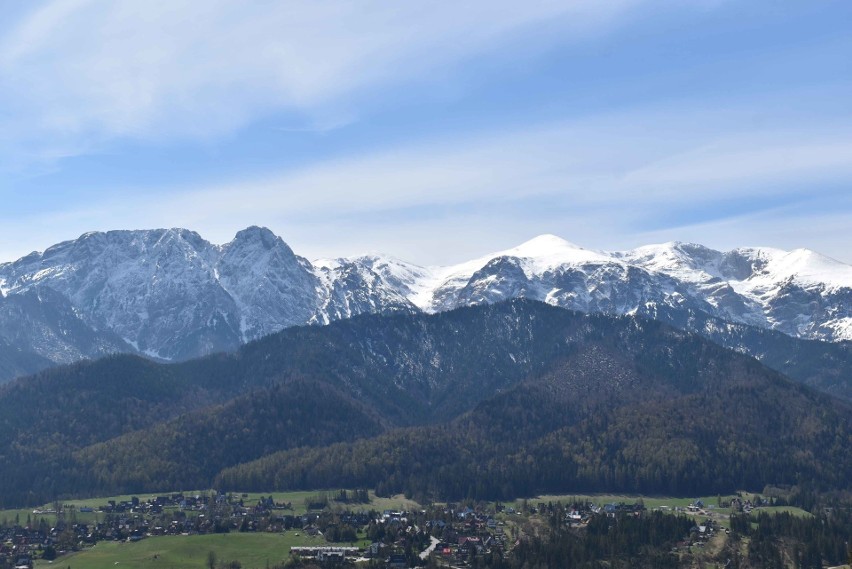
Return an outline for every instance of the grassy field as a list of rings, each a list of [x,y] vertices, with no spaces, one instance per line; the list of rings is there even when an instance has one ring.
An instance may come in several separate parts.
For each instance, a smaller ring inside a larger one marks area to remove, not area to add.
[[[370,490],[370,504],[342,504],[332,501],[340,490],[315,490],[311,491],[276,492],[235,494],[243,499],[247,505],[255,503],[262,497],[272,496],[277,503],[291,503],[293,507],[292,513],[298,515],[306,513],[305,500],[323,494],[328,494],[330,507],[343,509],[406,510],[421,509],[422,505],[401,495],[386,498],[378,497]],[[706,510],[718,509],[719,496],[705,496],[693,498],[676,498],[672,497],[610,494],[567,494],[563,495],[544,495],[526,498],[527,503],[533,506],[542,502],[562,502],[563,504],[575,499],[600,504],[625,502],[630,503],[642,500],[648,509],[667,507],[673,509],[677,507],[684,508],[698,499],[704,503]],[[99,514],[78,512],[81,507],[95,508],[107,504],[111,500],[118,502],[131,500],[132,495],[122,495],[99,498],[64,500],[62,505],[75,507],[78,520],[89,523],[97,520]],[[0,521],[4,520],[13,521],[17,517],[23,524],[29,515],[32,520],[42,517],[52,524],[55,520],[55,514],[33,514],[34,508],[0,510]],[[760,511],[775,512],[788,512],[801,516],[810,516],[808,512],[794,506],[763,507]],[[166,495],[172,492],[136,494],[143,502],[158,495]],[[504,504],[519,509],[524,499],[518,499]],[[210,490],[182,492],[189,496],[208,493]],[[722,501],[730,501],[732,495],[721,496]],[[38,509],[51,508],[52,504],[47,504]],[[743,493],[744,498],[751,496]]]
[[[246,504],[254,504],[262,497],[272,496],[277,503],[291,503],[293,507],[292,514],[299,515],[306,513],[305,500],[327,493],[332,507],[355,509],[375,509],[380,511],[386,509],[403,509],[420,508],[417,503],[406,499],[402,495],[390,498],[380,498],[370,491],[371,504],[338,504],[332,500],[340,490],[316,490],[310,491],[278,492],[235,494],[243,499]],[[104,515],[97,512],[79,512],[80,508],[86,507],[95,509],[106,504],[111,500],[118,502],[130,501],[135,496],[144,502],[159,495],[169,495],[171,492],[113,496],[87,499],[71,499],[60,502],[66,507],[73,506],[76,510],[75,514],[78,521],[85,523],[93,523],[101,520]],[[0,523],[5,519],[11,523],[17,518],[21,524],[26,522],[28,515],[34,522],[43,517],[51,526],[55,524],[56,514],[33,514],[36,509],[42,510],[52,508],[53,504],[46,504],[37,508],[29,508],[0,510]],[[187,496],[191,496],[209,493],[210,490],[181,492]]]
[[[292,513],[298,515],[306,512],[306,500],[322,494],[328,494],[330,507],[339,509],[413,510],[422,508],[420,504],[401,495],[385,498],[378,497],[371,491],[369,504],[341,504],[333,501],[339,490],[315,490],[309,491],[255,493],[238,494],[248,504],[256,503],[261,497],[272,496],[277,503],[291,503],[293,507]],[[717,507],[719,496],[707,496],[692,498],[680,498],[652,496],[605,494],[567,494],[563,495],[543,495],[525,499],[531,506],[543,502],[559,502],[566,503],[574,499],[600,504],[624,502],[632,503],[641,499],[648,509],[663,507],[672,508],[685,508],[696,499],[702,500],[707,510],[729,511]],[[67,500],[62,502],[66,506],[73,506],[77,509],[76,516],[79,521],[87,523],[98,521],[104,515],[97,512],[78,512],[81,507],[97,508],[111,500],[118,502],[131,500],[131,494],[100,498]],[[43,518],[52,526],[55,522],[56,516],[52,514],[37,515],[32,513],[35,508],[0,511],[0,520],[14,521],[17,517],[23,524],[28,516],[35,521],[39,518]],[[810,516],[808,512],[795,507],[780,506],[771,508],[767,507],[760,510],[770,512],[789,512],[799,516]],[[159,495],[155,493],[136,495],[142,502]],[[519,509],[524,499],[519,499],[505,504]],[[186,495],[205,494],[210,490],[182,492]],[[732,496],[721,496],[723,501],[729,501]],[[52,507],[49,503],[41,508]]]
[[[389,498],[383,498],[375,496],[371,490],[370,495],[371,502],[369,507],[378,511],[389,510],[408,510],[406,511],[418,510],[422,508],[421,504],[412,500],[405,498],[405,496],[400,494]]]
[[[262,569],[287,559],[291,546],[324,544],[323,538],[313,538],[302,535],[296,536],[297,531],[284,534],[250,533],[238,533],[183,536],[166,536],[146,539],[135,543],[115,542],[102,542],[88,550],[58,559],[51,564],[44,561],[37,562],[36,567],[56,567],[76,569],[203,569],[207,563],[209,552],[213,551],[218,561],[240,560],[244,569]]]
[[[545,495],[526,499],[529,505],[534,506],[539,503],[558,502],[567,503],[573,500],[589,502],[601,505],[609,503],[634,503],[641,499],[647,509],[666,508],[673,512],[678,508],[685,508],[696,500],[700,500],[704,505],[705,514],[681,512],[695,519],[697,524],[709,516],[723,528],[730,528],[730,508],[718,508],[719,498],[724,502],[728,502],[734,496],[708,496],[692,498],[680,498],[653,496],[600,494],[592,495],[575,494],[573,495]],[[762,507],[753,512],[753,516],[760,512],[765,512],[770,514],[788,512],[796,516],[805,517],[813,516],[808,512],[797,507],[787,506],[778,506],[774,507]],[[523,500],[518,500],[505,504],[518,509],[522,506]],[[754,498],[754,495],[743,493],[743,498]]]
[[[680,498],[649,496],[631,495],[596,494],[592,495],[576,494],[566,495],[545,495],[527,499],[528,504],[535,505],[541,502],[556,502],[561,501],[563,504],[575,499],[602,505],[609,503],[617,503],[621,502],[632,503],[642,500],[647,509],[662,507],[668,507],[673,509],[677,507],[685,508],[696,500],[701,500],[706,508],[711,507],[717,508],[718,496],[708,496],[692,498]],[[513,503],[506,503],[518,509],[524,500],[517,500]],[[721,496],[722,500],[726,501],[730,500],[731,496]]]
[[[134,496],[130,495],[122,495],[97,498],[61,500],[61,504],[66,507],[68,513],[67,507],[71,506],[75,508],[76,519],[80,522],[89,524],[101,521],[104,515],[97,512],[79,512],[80,508],[86,507],[95,509],[106,504],[111,500],[117,502],[128,501]],[[0,523],[4,520],[13,521],[17,518],[22,524],[26,522],[28,516],[36,523],[43,517],[51,526],[55,524],[56,514],[34,514],[34,510],[44,510],[53,508],[53,504],[45,504],[38,507],[19,509],[12,509],[0,510]],[[157,496],[158,494],[138,494],[139,499],[144,501]],[[187,495],[193,495],[200,492],[186,492]],[[171,494],[166,492],[158,495]]]
[[[36,515],[32,513],[33,509],[18,509],[0,510],[0,523],[8,524],[17,521],[21,524],[25,524],[28,517],[36,522],[40,518],[45,518],[51,526],[55,520],[55,515]]]
[[[337,509],[362,510],[371,509],[379,511],[387,510],[407,510],[420,509],[421,505],[415,501],[407,499],[403,494],[387,498],[377,497],[373,491],[369,491],[370,504],[355,503],[349,504],[335,502],[334,498],[340,490],[319,490],[317,491],[282,492],[262,493],[249,493],[243,498],[246,503],[256,502],[261,497],[267,497],[271,495],[276,502],[282,503],[291,502],[294,513],[299,514],[306,513],[305,500],[323,494],[328,494],[330,508]]]
[[[757,510],[752,512],[752,515],[763,512],[767,513],[771,515],[777,513],[789,513],[798,517],[813,517],[813,514],[797,507],[789,506],[775,506],[773,507],[762,507]]]

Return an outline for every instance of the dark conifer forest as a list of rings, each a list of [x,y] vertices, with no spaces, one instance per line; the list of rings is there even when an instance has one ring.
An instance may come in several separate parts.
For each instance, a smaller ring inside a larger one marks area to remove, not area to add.
[[[213,487],[228,490],[268,490],[369,487],[381,494],[402,493],[422,499],[503,499],[545,492],[631,492],[689,495],[762,488],[768,484],[809,484],[818,490],[845,489],[852,478],[852,405],[792,380],[752,358],[657,322],[635,317],[579,314],[530,301],[520,300],[432,315],[364,316],[326,326],[292,328],[250,344],[235,352],[167,366],[127,355],[57,368],[0,387],[0,482],[2,506],[39,504],[59,497]]]

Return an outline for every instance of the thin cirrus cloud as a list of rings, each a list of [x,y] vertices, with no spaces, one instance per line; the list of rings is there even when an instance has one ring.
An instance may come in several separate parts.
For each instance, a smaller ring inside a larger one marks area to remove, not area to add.
[[[838,210],[828,212],[834,221],[826,226],[814,222],[820,215],[811,211],[802,224],[791,211],[782,212],[786,229],[796,228],[795,240],[782,240],[783,231],[770,231],[765,218],[778,207],[772,197],[786,191],[788,205],[830,199],[831,185],[852,180],[852,143],[844,125],[807,122],[782,130],[741,129],[738,111],[710,111],[668,106],[664,111],[657,109],[609,114],[580,121],[477,136],[463,140],[435,140],[406,148],[323,162],[277,175],[210,186],[162,188],[156,196],[140,191],[137,198],[103,203],[66,212],[49,224],[44,217],[34,223],[76,228],[81,233],[92,228],[188,226],[215,242],[225,242],[241,227],[258,223],[275,229],[301,253],[309,256],[350,255],[378,249],[427,265],[458,261],[462,255],[510,245],[547,230],[588,246],[613,249],[655,240],[692,239],[716,247],[777,243],[811,247],[843,259],[847,256],[833,233],[825,231],[850,216]],[[666,212],[692,209],[718,211],[718,202],[734,202],[733,214],[702,216],[661,229],[655,221]],[[434,249],[431,227],[464,237],[464,247]],[[814,190],[816,178],[826,183]],[[743,241],[731,243],[734,234]]]
[[[410,208],[463,205],[471,202],[512,203],[522,200],[557,199],[578,208],[601,209],[631,200],[633,209],[658,209],[725,199],[776,195],[782,186],[796,193],[805,182],[808,196],[818,191],[809,184],[817,179],[832,183],[852,179],[852,140],[845,125],[790,124],[790,128],[763,131],[736,129],[736,114],[688,109],[620,113],[556,125],[488,134],[460,141],[440,139],[400,149],[321,163],[273,177],[178,192],[176,205],[192,203],[215,218],[218,211],[231,211],[232,196],[239,195],[246,210],[277,209],[283,215],[336,217]]]
[[[155,139],[174,137],[207,137],[230,132],[268,113],[284,110],[306,115],[321,124],[340,122],[340,117],[357,111],[357,104],[347,99],[379,85],[423,78],[518,37],[536,37],[538,24],[559,20],[560,37],[585,34],[608,25],[637,1],[619,0],[602,4],[577,1],[506,2],[502,1],[446,2],[342,2],[318,0],[302,2],[237,2],[230,0],[150,2],[107,2],[100,0],[54,0],[38,7],[5,33],[0,49],[0,103],[13,111],[3,122],[7,143],[27,141],[27,152],[43,151],[51,156],[83,152],[112,137]]]

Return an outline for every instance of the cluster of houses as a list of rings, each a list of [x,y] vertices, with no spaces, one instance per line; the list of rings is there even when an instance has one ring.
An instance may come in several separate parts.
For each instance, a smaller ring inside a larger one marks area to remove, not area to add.
[[[283,532],[290,530],[315,539],[310,546],[292,548],[292,554],[324,561],[334,559],[362,559],[383,560],[386,567],[410,567],[432,556],[449,565],[461,564],[482,556],[504,556],[519,541],[512,519],[521,512],[499,505],[460,506],[449,504],[412,512],[394,510],[376,511],[325,509],[296,515],[290,503],[277,503],[270,497],[247,503],[247,495],[229,495],[214,493],[209,495],[168,494],[144,500],[134,497],[125,501],[111,501],[97,508],[62,508],[33,511],[36,517],[25,524],[17,523],[0,526],[0,569],[31,569],[33,558],[50,559],[65,552],[107,540],[134,541],[161,535],[186,535],[243,531]],[[643,515],[645,508],[642,502],[608,504],[576,503],[559,510],[567,526],[580,529],[595,516]],[[695,526],[677,548],[702,545],[718,531],[718,527],[709,516],[706,521]],[[535,507],[524,504],[522,514],[553,514],[554,508],[543,503]],[[697,500],[685,509],[699,516],[704,512],[704,505]],[[754,503],[744,500],[731,505],[735,510],[750,511]],[[369,539],[368,547],[354,547],[355,542]]]
[[[43,531],[39,530],[30,531],[19,527],[17,528],[12,527],[0,529],[0,563],[0,567],[5,567],[25,569],[31,569],[33,561],[32,562],[31,544],[42,544],[47,542],[47,537]]]
[[[440,518],[427,521],[425,525],[430,534],[437,539],[433,547],[433,555],[451,561],[464,561],[487,554],[505,555],[508,538],[505,532],[505,524],[494,517],[495,511],[490,509],[465,507],[460,510],[449,508],[444,512],[452,517],[449,523]]]
[[[759,496],[755,496],[753,501],[749,498],[744,499],[740,497],[736,497],[732,498],[730,506],[733,511],[747,514],[751,513],[754,509],[769,504],[766,500]]]
[[[716,535],[722,528],[712,518],[706,518],[702,523],[697,523],[690,528],[689,535],[675,545],[672,549],[673,552],[683,551],[688,550],[692,547],[704,547],[706,543]],[[729,533],[729,529],[724,531]]]
[[[144,501],[136,497],[123,501],[111,501],[96,508],[84,506],[78,508],[61,506],[34,510],[26,522],[19,519],[0,525],[0,569],[32,567],[33,559],[51,559],[58,555],[92,545],[100,541],[138,541],[152,536],[201,534],[234,531],[283,531],[309,523],[308,517],[293,515],[291,504],[278,504],[269,499],[260,500],[257,504],[245,505],[242,498],[220,494],[208,496],[185,496],[180,493],[152,498]]]
[[[317,517],[302,529],[307,535],[328,536],[329,528],[337,524],[346,524],[364,528],[365,535],[374,539],[366,548],[350,548],[321,544],[311,547],[291,547],[291,554],[315,559],[319,561],[338,558],[353,559],[369,559],[383,561],[386,567],[395,568],[412,567],[418,560],[423,561],[431,555],[452,564],[468,561],[482,555],[505,555],[508,538],[504,531],[504,524],[495,519],[493,509],[464,507],[459,509],[451,504],[447,507],[416,511],[385,510],[379,514],[372,512],[337,512],[331,525],[327,514],[312,514]]]

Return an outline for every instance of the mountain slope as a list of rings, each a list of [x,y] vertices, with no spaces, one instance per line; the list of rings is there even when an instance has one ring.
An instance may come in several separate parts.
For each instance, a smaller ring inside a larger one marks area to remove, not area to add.
[[[36,253],[0,268],[8,296],[25,292],[36,286],[49,288],[66,297],[86,322],[92,327],[112,330],[142,353],[164,358],[188,357],[206,351],[232,349],[239,340],[239,323],[233,316],[234,300],[214,283],[215,250],[197,234],[184,230],[157,230],[153,231],[123,231],[85,234],[78,240],[59,244],[40,254]]]
[[[319,381],[334,393],[343,393],[359,408],[366,406],[382,417],[382,424],[396,426],[442,420],[460,414],[496,391],[515,384],[570,348],[565,340],[582,337],[586,317],[541,304],[521,303],[461,310],[439,315],[363,316],[321,327],[293,327],[245,346],[233,354],[221,354],[177,364],[161,364],[128,355],[50,370],[31,378],[23,378],[0,388],[0,477],[6,500],[16,503],[38,502],[74,488],[75,473],[67,472],[75,451],[209,407],[224,404],[233,398],[296,381]],[[155,434],[147,448],[154,448],[166,439]],[[250,445],[258,435],[250,430],[242,441]]]
[[[13,345],[9,344],[7,340],[0,338],[0,377],[5,378],[24,376],[32,374],[47,368],[55,364],[51,361],[32,352],[23,350]]]
[[[767,484],[809,484],[824,488],[846,488],[852,468],[852,459],[846,449],[852,444],[852,406],[793,383],[744,356],[734,354],[693,336],[679,336],[666,329],[641,326],[631,330],[621,329],[584,344],[548,372],[480,403],[474,410],[445,425],[406,428],[351,444],[279,452],[250,463],[227,468],[216,478],[215,486],[231,490],[370,486],[385,494],[404,493],[422,498],[461,499],[503,499],[547,493],[594,492],[632,492],[683,495],[762,488]]]
[[[34,286],[21,293],[0,298],[0,380],[34,373],[60,363],[71,363],[82,359],[102,357],[114,353],[130,351],[131,347],[115,334],[97,330],[82,320],[67,298],[49,288]]]
[[[147,429],[133,432],[84,449],[75,455],[81,475],[73,484],[75,492],[141,492],[167,488],[207,488],[212,479],[222,468],[252,460],[283,449],[319,445],[376,435],[385,430],[386,422],[375,409],[371,409],[342,392],[320,381],[296,380],[237,397],[225,403],[189,413]]]
[[[400,489],[410,482],[420,491],[440,487],[420,480],[418,468],[435,467],[446,485],[458,474],[465,488],[440,486],[449,493],[466,492],[470,477],[496,480],[518,491],[529,450],[571,443],[560,456],[587,459],[618,472],[614,456],[603,452],[590,428],[613,439],[605,448],[635,448],[628,426],[640,432],[646,420],[656,438],[677,427],[653,419],[660,410],[693,420],[710,434],[677,434],[691,450],[711,442],[721,464],[735,476],[757,483],[739,459],[746,450],[760,455],[812,452],[810,460],[835,462],[838,475],[848,472],[835,440],[847,441],[849,405],[791,383],[750,357],[727,350],[700,337],[641,317],[575,313],[525,299],[466,308],[433,315],[366,315],[321,326],[295,327],[246,345],[233,354],[221,354],[177,364],[160,364],[125,355],[53,370],[0,387],[0,480],[7,505],[41,501],[70,492],[154,491],[165,486],[192,486],[211,481],[220,469],[238,468],[219,479],[233,485],[253,480],[285,485],[326,484],[329,469],[354,481],[399,471],[398,477],[382,478],[385,489]],[[839,483],[830,474],[798,462],[782,463],[773,459],[762,476],[780,482],[791,479],[793,466],[830,486]],[[348,449],[297,451],[291,449],[380,434],[393,430]],[[235,465],[284,449],[284,464],[268,458],[270,467],[241,469]],[[354,452],[351,469],[335,460]],[[635,408],[649,414],[624,424]],[[577,464],[557,462],[554,466],[569,473]],[[658,484],[670,484],[674,475],[670,467]],[[498,468],[512,468],[499,476],[479,467]],[[697,453],[696,465],[709,458],[709,450]],[[731,437],[731,453],[717,441]],[[399,445],[400,451],[385,457],[389,445]],[[659,459],[678,464],[676,456],[665,455]],[[611,425],[627,425],[607,435]],[[687,491],[682,481],[672,487]],[[751,431],[777,427],[780,431]]]

